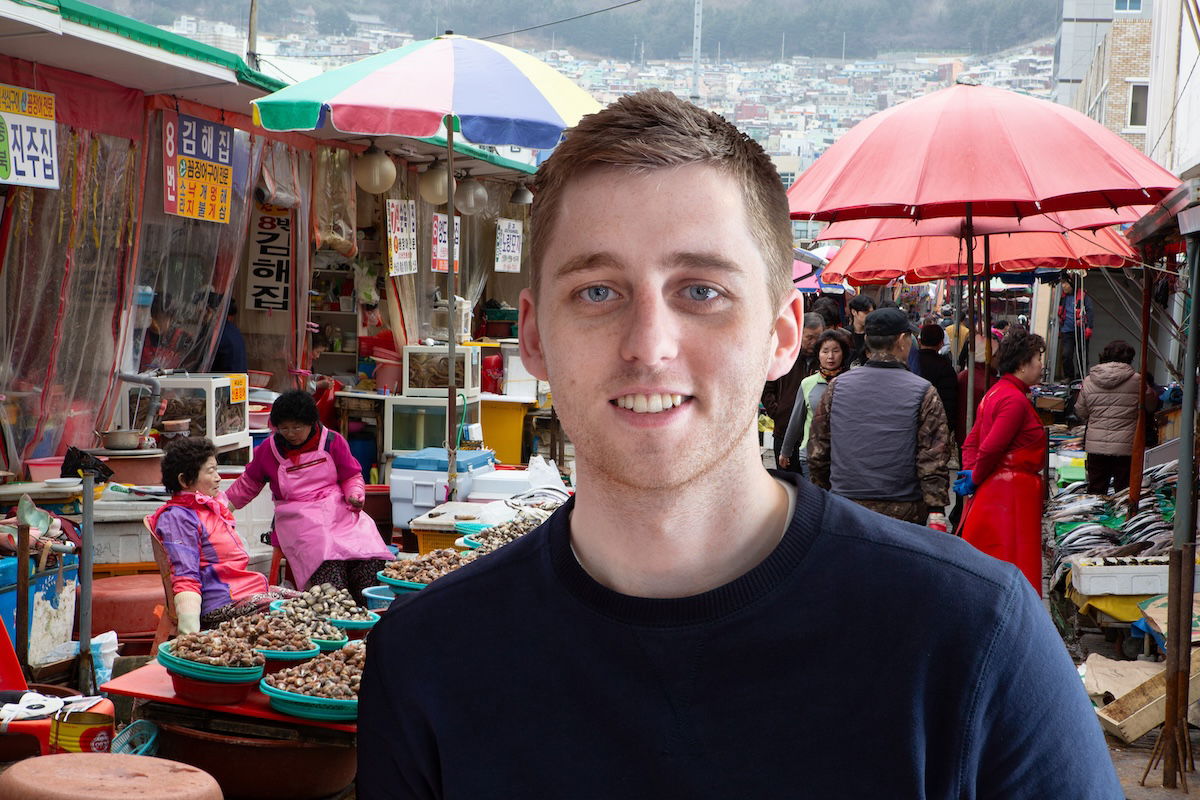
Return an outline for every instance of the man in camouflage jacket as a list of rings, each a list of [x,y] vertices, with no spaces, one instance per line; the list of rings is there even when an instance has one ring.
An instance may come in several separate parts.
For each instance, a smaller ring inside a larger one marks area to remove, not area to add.
[[[948,503],[950,438],[946,415],[937,391],[928,381],[908,371],[905,362],[915,330],[904,314],[896,309],[884,308],[871,313],[866,324],[867,363],[832,380],[815,410],[810,437],[809,469],[814,483],[881,514],[924,525],[932,514],[941,515]]]

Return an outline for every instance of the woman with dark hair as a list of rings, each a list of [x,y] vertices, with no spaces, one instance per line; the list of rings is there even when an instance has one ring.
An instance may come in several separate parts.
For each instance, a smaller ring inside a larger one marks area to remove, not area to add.
[[[275,504],[273,540],[281,549],[299,588],[326,583],[348,590],[361,605],[363,589],[376,583],[376,574],[391,556],[371,518],[361,512],[366,497],[360,466],[353,456],[344,437],[320,424],[314,398],[299,389],[281,394],[273,403],[269,419],[275,433],[255,449],[251,462],[227,493],[233,508],[245,506],[269,483]]]
[[[1117,491],[1129,486],[1131,462],[1135,431],[1139,415],[1144,411],[1155,411],[1159,400],[1149,388],[1142,392],[1140,376],[1131,366],[1135,353],[1134,348],[1123,340],[1113,340],[1100,352],[1098,363],[1090,369],[1082,384],[1075,406],[1076,415],[1087,423],[1084,444],[1089,493],[1106,494],[1111,481]]]
[[[1045,342],[1040,336],[1016,328],[999,344],[997,364],[1001,377],[985,394],[973,425],[962,447],[962,469],[953,489],[966,498],[960,529],[963,538],[985,553],[1017,565],[1040,595],[1042,591],[1041,530],[1042,508],[1042,470],[1046,455],[1046,435],[1029,396],[1030,387],[1041,382],[1044,365]]]
[[[294,592],[270,586],[264,575],[248,570],[249,557],[235,529],[233,517],[220,491],[215,446],[204,437],[173,440],[166,448],[161,466],[163,484],[173,494],[168,502],[147,518],[148,525],[163,545],[171,565],[171,578],[179,633],[188,633],[211,627],[224,620],[267,609],[271,600],[295,596]]]
[[[807,446],[814,412],[829,381],[849,368],[850,355],[852,346],[850,336],[842,329],[829,329],[821,333],[814,344],[818,360],[818,371],[802,380],[797,395],[797,399],[785,432],[778,462],[781,468],[786,469],[793,467],[788,454],[792,453],[799,439],[799,467],[798,471],[807,478]]]

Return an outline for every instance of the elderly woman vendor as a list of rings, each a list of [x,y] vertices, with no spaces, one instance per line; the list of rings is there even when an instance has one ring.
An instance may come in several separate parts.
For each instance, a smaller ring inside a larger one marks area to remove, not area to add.
[[[172,587],[180,634],[211,627],[226,619],[265,610],[273,599],[296,596],[294,592],[270,586],[263,574],[248,570],[249,557],[235,528],[233,517],[220,491],[215,446],[205,438],[188,438],[173,441],[166,449],[162,463],[162,483],[173,494],[166,504],[147,518],[147,522],[163,545],[171,565]]]
[[[343,437],[320,424],[316,404],[306,392],[295,390],[281,394],[272,405],[270,422],[277,432],[255,449],[251,462],[227,493],[230,502],[235,509],[249,503],[269,483],[275,504],[274,538],[290,566],[297,588],[324,583],[349,590],[357,602],[362,603],[362,588],[376,584],[376,573],[391,556],[370,516],[361,512],[366,495],[360,467]]]

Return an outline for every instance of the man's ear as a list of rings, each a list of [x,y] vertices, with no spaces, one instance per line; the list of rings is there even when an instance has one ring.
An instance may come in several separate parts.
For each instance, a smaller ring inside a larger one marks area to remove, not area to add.
[[[772,349],[769,361],[767,379],[774,380],[788,373],[794,364],[800,350],[804,311],[802,295],[793,290],[788,298],[781,307],[772,326]]]
[[[519,299],[519,316],[518,321],[519,345],[522,362],[526,369],[539,380],[548,380],[548,376],[537,318],[534,295],[531,289],[527,288],[521,291]]]

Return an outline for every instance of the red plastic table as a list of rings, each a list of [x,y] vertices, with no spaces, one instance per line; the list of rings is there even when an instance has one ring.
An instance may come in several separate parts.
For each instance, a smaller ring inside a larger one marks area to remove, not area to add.
[[[245,701],[230,705],[214,705],[195,702],[177,697],[174,691],[170,675],[163,666],[155,662],[150,662],[140,668],[112,680],[99,688],[106,693],[122,695],[170,704],[298,725],[321,728],[353,734],[358,731],[355,723],[334,722],[306,719],[278,712],[270,707],[268,697],[255,688],[250,692]]]

